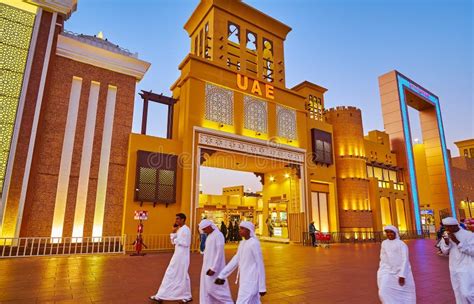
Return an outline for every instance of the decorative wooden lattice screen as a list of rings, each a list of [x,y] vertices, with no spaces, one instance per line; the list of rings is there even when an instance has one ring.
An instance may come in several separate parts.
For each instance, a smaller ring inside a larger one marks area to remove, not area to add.
[[[167,204],[176,202],[176,190],[177,168],[177,156],[173,155],[143,151],[138,151],[137,159],[135,197],[136,201],[144,202],[163,203]]]
[[[302,242],[302,237],[305,226],[305,224],[304,213],[289,213],[288,216],[288,222],[289,238],[291,242],[299,243]]]

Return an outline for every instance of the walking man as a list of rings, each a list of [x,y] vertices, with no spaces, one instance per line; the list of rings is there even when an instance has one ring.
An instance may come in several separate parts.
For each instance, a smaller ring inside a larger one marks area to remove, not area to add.
[[[215,281],[216,284],[221,285],[225,284],[226,280],[237,267],[239,268],[236,283],[239,283],[239,287],[238,296],[236,304],[260,304],[260,297],[266,295],[265,272],[260,243],[255,236],[255,228],[252,222],[244,221],[240,223],[239,235],[245,240],[240,243],[236,254],[220,273]]]
[[[163,303],[163,300],[172,301],[180,301],[184,303],[191,302],[192,300],[190,278],[188,272],[190,260],[190,255],[191,233],[189,227],[185,225],[186,217],[183,213],[176,214],[175,226],[172,233],[170,234],[171,242],[175,247],[175,250],[164,276],[160,287],[156,295],[151,296],[150,299],[159,303]]]
[[[457,220],[452,217],[447,217],[442,220],[447,232],[443,237],[443,241],[440,242],[440,248],[444,254],[449,254],[449,263],[450,277],[456,300],[456,304],[463,304],[474,303],[474,233],[468,231],[460,228]]]
[[[224,249],[225,239],[223,235],[215,225],[210,221],[204,218],[199,225],[200,230],[207,234],[206,243],[206,249],[204,252],[200,286],[200,304],[232,304],[234,303],[232,299],[228,283],[226,282],[222,285],[216,285],[214,282],[220,272],[225,266],[225,258]]]
[[[382,242],[380,257],[380,263],[377,275],[377,281],[379,289],[379,298],[383,304],[412,304],[416,303],[416,297],[415,284],[409,260],[408,246],[404,242],[400,240],[398,229],[391,225],[383,227],[388,239]]]

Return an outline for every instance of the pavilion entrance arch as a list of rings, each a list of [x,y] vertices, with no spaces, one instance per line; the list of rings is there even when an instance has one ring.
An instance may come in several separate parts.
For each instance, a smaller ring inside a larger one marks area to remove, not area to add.
[[[288,240],[292,242],[301,242],[304,229],[308,224],[307,188],[306,163],[306,151],[303,149],[275,143],[268,141],[246,137],[216,130],[199,127],[194,127],[194,135],[191,202],[191,225],[195,226],[201,219],[202,213],[205,209],[202,202],[200,207],[200,171],[202,166],[241,171],[252,172],[261,178],[263,188],[260,206],[255,206],[254,213],[261,215],[254,218],[254,222],[259,222],[260,226],[265,224],[266,219],[272,217],[272,212],[277,205],[287,205]],[[287,195],[282,195],[278,191],[273,195],[274,190],[279,188],[277,184],[283,182],[286,178]],[[260,229],[263,233],[262,237],[267,237],[268,233],[265,227]],[[206,208],[222,208],[222,206],[211,206],[207,205]],[[280,174],[275,178],[275,173]]]

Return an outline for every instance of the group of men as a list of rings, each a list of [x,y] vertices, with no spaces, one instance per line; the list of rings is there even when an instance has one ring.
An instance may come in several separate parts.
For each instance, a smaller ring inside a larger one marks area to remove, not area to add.
[[[407,245],[399,237],[398,229],[393,226],[386,226],[384,229],[388,239],[382,242],[380,257],[380,264],[377,276],[377,281],[379,289],[379,297],[382,303],[387,304],[407,304],[416,303],[415,283],[411,269]],[[440,248],[444,255],[449,255],[449,266],[451,282],[455,296],[456,304],[469,304],[474,303],[474,233],[462,229],[455,218],[449,217],[443,219],[442,222],[446,230],[443,239],[440,243]]]
[[[203,259],[200,284],[200,304],[214,304],[218,303],[227,304],[234,303],[227,279],[234,270],[238,268],[236,283],[240,284],[236,304],[255,304],[260,303],[260,297],[266,294],[265,273],[262,254],[259,241],[255,236],[255,228],[252,222],[242,221],[239,226],[239,233],[243,240],[239,245],[237,252],[226,266],[225,261],[225,255],[224,250],[225,238],[216,225],[209,220],[205,219],[199,223],[199,229],[207,235]],[[190,259],[191,231],[185,224],[186,216],[179,212],[176,216],[175,228],[170,235],[171,241],[175,248],[172,258],[163,278],[162,283],[157,293],[149,298],[152,300],[161,303],[165,300],[170,301],[180,301],[184,303],[192,301],[190,277],[188,271]]]
[[[227,279],[234,270],[238,268],[236,284],[240,284],[236,304],[260,304],[260,297],[266,294],[265,273],[262,254],[259,241],[255,236],[255,226],[250,222],[244,221],[239,224],[239,233],[243,240],[239,245],[237,252],[226,266],[224,252],[225,238],[216,225],[205,218],[199,224],[199,229],[207,234],[200,281],[200,304],[234,304]],[[387,225],[384,229],[388,239],[382,242],[379,269],[377,273],[377,282],[379,289],[379,298],[383,304],[407,304],[416,303],[415,281],[411,269],[409,259],[408,246],[401,240],[397,227]],[[474,233],[461,229],[456,218],[449,217],[442,220],[447,231],[440,245],[443,253],[449,256],[449,265],[451,280],[457,304],[467,304],[474,303]],[[190,260],[191,230],[185,225],[186,217],[183,213],[178,213],[176,217],[175,227],[170,237],[175,250],[158,292],[149,299],[160,303],[166,300],[186,303],[192,301],[190,277],[188,271]]]

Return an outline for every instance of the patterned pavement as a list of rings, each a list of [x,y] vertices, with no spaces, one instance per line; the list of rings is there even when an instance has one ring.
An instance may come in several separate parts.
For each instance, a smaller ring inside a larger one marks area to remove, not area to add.
[[[161,281],[163,273],[172,253],[148,254],[143,257],[133,257],[121,255],[109,256],[39,257],[0,260],[0,303],[149,303],[148,296],[155,293]],[[379,303],[377,294],[376,273],[378,267],[380,244],[376,243],[358,244],[336,244],[328,248],[315,248],[281,244],[261,243],[266,267],[268,294],[262,298],[263,303]],[[436,256],[432,240],[408,241],[411,262],[416,283],[418,303],[442,304],[454,303],[454,297],[449,279],[448,258]],[[192,253],[190,271],[192,283],[194,303],[199,303],[199,279],[202,255]],[[226,250],[227,260],[236,250],[236,246],[231,245]],[[236,286],[232,283],[232,292],[235,300],[237,292]],[[230,278],[234,282],[235,274]]]

